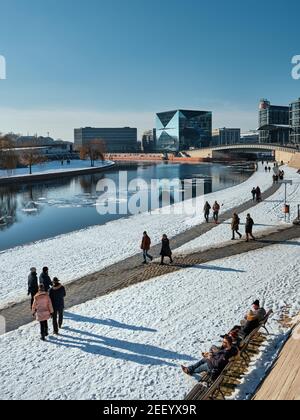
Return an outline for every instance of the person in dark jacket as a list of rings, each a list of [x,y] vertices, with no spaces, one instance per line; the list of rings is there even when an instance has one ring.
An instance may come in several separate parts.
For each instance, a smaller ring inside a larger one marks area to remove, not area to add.
[[[219,218],[220,208],[221,208],[219,203],[216,200],[213,206],[213,218],[215,223],[218,224]]]
[[[141,244],[141,248],[143,252],[144,264],[147,264],[147,258],[151,260],[149,261],[153,261],[153,257],[149,254],[149,252],[151,245],[151,240],[146,231],[143,234],[142,242]]]
[[[172,256],[172,252],[170,247],[170,243],[168,238],[166,234],[164,234],[162,238],[162,247],[160,255],[161,255],[161,265],[164,265],[164,258],[167,257],[170,259],[170,262],[172,265],[173,261]]]
[[[30,269],[30,273],[28,277],[28,296],[31,295],[31,309],[33,304],[35,295],[38,293],[38,282],[37,271],[35,267],[34,267]]]
[[[256,191],[256,198],[257,202],[258,202],[262,201],[262,195],[261,190],[259,186],[257,186]]]
[[[256,188],[254,187],[251,192],[252,193],[253,201],[257,200],[256,199]]]
[[[51,286],[52,286],[52,282],[49,276],[49,271],[48,267],[44,267],[42,272],[39,278],[39,283],[40,285],[44,285],[45,291],[46,292],[48,292]]]
[[[238,349],[233,346],[233,341],[230,336],[226,335],[223,340],[223,343],[221,349],[207,353],[203,353],[203,359],[194,365],[188,367],[182,366],[183,372],[189,375],[197,374],[205,372],[212,374],[216,378],[220,375],[229,362],[231,358],[232,358],[238,355]]]
[[[251,334],[252,330],[253,331],[260,326],[259,325],[264,319],[266,315],[266,310],[262,307],[260,306],[260,302],[261,301],[257,300],[252,304],[252,308],[245,317],[245,320],[242,321],[242,325],[243,325],[242,329],[240,333],[241,337],[246,337]]]
[[[207,201],[204,206],[204,216],[207,223],[209,223],[209,219],[211,207],[209,203]]]
[[[247,214],[245,229],[246,231],[246,241],[249,242],[249,237],[250,237],[255,241],[256,239],[253,234],[253,229],[254,223],[253,219],[252,219],[250,214]]]
[[[53,285],[49,293],[53,308],[53,326],[54,334],[58,335],[61,328],[63,324],[64,304],[64,299],[66,295],[65,287],[61,284],[59,280],[55,277],[53,280]]]
[[[236,232],[239,236],[241,240],[242,237],[242,235],[239,231],[240,218],[239,217],[237,213],[234,213],[233,216],[231,225],[232,233],[232,240],[235,240],[235,234]]]

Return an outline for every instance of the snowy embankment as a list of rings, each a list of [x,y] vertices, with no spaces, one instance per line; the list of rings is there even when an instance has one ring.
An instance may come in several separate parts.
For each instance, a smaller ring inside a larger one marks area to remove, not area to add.
[[[290,206],[291,212],[290,217],[285,217],[283,210],[285,199],[285,187],[283,184],[278,191],[266,200],[249,210],[239,215],[241,220],[240,232],[245,235],[245,223],[246,217],[249,212],[255,223],[254,234],[259,235],[263,232],[277,228],[284,228],[297,218],[298,205],[300,204],[300,177],[296,169],[285,167],[285,180],[293,180],[293,186],[287,185],[287,202]],[[222,224],[198,238],[185,244],[176,250],[176,253],[182,254],[196,251],[200,251],[215,246],[224,245],[227,241],[231,241],[232,232],[231,229],[231,220]]]
[[[123,260],[140,252],[140,244],[143,231],[147,230],[151,236],[153,244],[159,244],[163,232],[172,237],[204,221],[203,214],[204,198],[211,201],[216,200],[223,204],[222,210],[225,211],[237,206],[249,200],[253,186],[260,185],[263,192],[272,185],[272,175],[265,175],[261,168],[259,172],[254,173],[247,181],[237,186],[197,198],[197,213],[192,216],[185,214],[164,214],[164,210],[141,214],[124,219],[116,220],[105,225],[93,227],[20,247],[14,248],[0,253],[0,266],[1,270],[0,285],[0,307],[7,304],[26,297],[26,281],[30,267],[35,266],[40,271],[43,266],[48,266],[51,277],[57,276],[66,283],[98,271],[110,265]],[[171,207],[176,210],[181,203]],[[192,206],[192,200],[186,204]]]
[[[19,168],[12,170],[0,170],[0,179],[2,180],[6,178],[9,179],[21,177],[22,178],[24,177],[29,178],[33,176],[51,174],[58,174],[70,172],[70,173],[80,171],[84,172],[84,171],[93,169],[88,161],[75,160],[71,160],[69,165],[65,160],[63,165],[58,161],[47,162],[43,164],[37,165],[32,166],[32,174],[28,174],[29,168]],[[94,168],[103,168],[112,166],[115,163],[111,161],[96,161]]]
[[[254,299],[259,298],[266,309],[273,309],[275,314],[270,323],[271,336],[267,348],[269,361],[274,355],[276,346],[283,337],[284,332],[277,321],[284,306],[291,305],[291,314],[296,314],[300,308],[299,288],[300,284],[300,239],[260,250],[187,269],[121,290],[74,308],[67,313],[65,326],[60,337],[50,337],[47,343],[39,341],[39,325],[34,323],[0,337],[0,399],[183,399],[195,384],[195,379],[185,376],[180,369],[180,364],[189,364],[199,359],[202,351],[209,349],[211,344],[220,343],[220,334],[226,332],[244,316]],[[239,397],[243,398],[254,390],[266,369],[263,358],[239,390]]]

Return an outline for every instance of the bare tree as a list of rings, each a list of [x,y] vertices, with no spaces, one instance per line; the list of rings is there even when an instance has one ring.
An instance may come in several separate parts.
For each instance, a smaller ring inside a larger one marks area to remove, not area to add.
[[[105,151],[105,143],[103,140],[99,139],[95,139],[80,148],[80,158],[83,160],[89,158],[91,162],[91,167],[95,167],[95,161],[100,159],[100,160],[104,161],[105,159],[104,155]]]
[[[20,157],[20,160],[22,164],[28,166],[29,170],[29,173],[32,174],[32,166],[34,165],[43,163],[47,161],[47,158],[43,155],[42,155],[38,149],[33,148],[29,148],[23,152],[22,153]]]
[[[4,135],[3,137],[0,133],[0,167],[4,169],[8,169],[11,170],[16,168],[18,163],[18,157],[16,152],[15,151],[15,146],[14,142],[9,135]]]

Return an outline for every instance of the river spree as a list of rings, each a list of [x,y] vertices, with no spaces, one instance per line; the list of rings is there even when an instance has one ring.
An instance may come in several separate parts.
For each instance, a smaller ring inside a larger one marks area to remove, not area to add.
[[[6,186],[0,186],[0,251],[85,228],[96,225],[101,225],[125,216],[116,214],[100,215],[96,209],[96,203],[100,195],[96,190],[97,183],[106,178],[115,182],[118,189],[119,171],[127,171],[128,183],[134,179],[141,178],[150,185],[153,179],[203,180],[205,194],[233,186],[245,181],[253,173],[252,169],[237,165],[203,164],[181,164],[161,163],[155,164],[149,163],[129,164],[131,165],[122,164],[121,168],[116,168],[105,173],[86,175],[28,184],[18,184]],[[129,190],[128,197],[135,192]]]

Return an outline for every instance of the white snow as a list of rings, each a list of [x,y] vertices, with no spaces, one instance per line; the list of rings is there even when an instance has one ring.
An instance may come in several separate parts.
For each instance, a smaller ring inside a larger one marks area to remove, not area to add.
[[[20,247],[14,248],[0,253],[0,266],[1,270],[0,285],[0,306],[19,300],[26,296],[27,278],[30,267],[34,266],[41,270],[44,265],[49,267],[51,277],[57,276],[64,282],[68,282],[97,271],[140,252],[140,243],[143,230],[147,230],[151,236],[153,244],[158,244],[163,233],[167,233],[171,237],[203,222],[203,200],[207,199],[211,202],[217,199],[223,205],[222,212],[249,200],[253,186],[259,185],[263,192],[272,185],[272,175],[264,173],[261,167],[259,171],[255,173],[245,182],[237,186],[197,198],[197,213],[191,216],[185,213],[179,214],[165,214],[165,209],[148,213],[141,214],[111,222],[105,225],[93,227]],[[171,208],[176,212],[182,204],[177,204]],[[192,210],[192,199],[186,203]],[[218,236],[214,240],[219,241]]]
[[[25,176],[29,178],[32,176],[47,174],[55,174],[78,171],[84,171],[88,169],[92,169],[89,161],[75,160],[71,160],[68,166],[65,160],[62,166],[60,161],[54,161],[48,162],[41,164],[32,166],[32,174],[29,174],[29,168],[19,168],[12,170],[4,170],[0,169],[0,179],[9,178],[16,178]],[[94,166],[100,168],[104,167],[108,167],[114,165],[114,162],[110,161],[97,161]]]
[[[266,309],[273,309],[275,314],[270,323],[271,332],[276,335],[278,340],[282,340],[282,331],[277,321],[284,306],[290,305],[292,314],[298,313],[300,306],[299,288],[300,284],[300,239],[264,249],[184,270],[142,283],[97,299],[68,311],[62,335],[56,338],[52,337],[45,344],[39,340],[39,327],[36,322],[0,337],[0,399],[156,399],[183,399],[195,384],[195,379],[185,376],[179,365],[192,363],[198,360],[202,351],[208,350],[211,344],[220,343],[219,335],[226,332],[244,316],[254,299],[259,298]],[[250,380],[241,386],[240,394],[245,395],[257,387],[258,375],[252,375]],[[275,353],[273,335],[267,349],[270,356]]]
[[[249,212],[255,223],[254,234],[259,235],[264,231],[273,230],[277,227],[284,228],[297,217],[298,205],[300,205],[300,177],[297,170],[287,167],[285,169],[285,180],[293,180],[293,185],[287,185],[287,202],[290,206],[291,214],[286,219],[283,210],[285,199],[285,187],[283,184],[278,191],[269,198],[256,206],[250,210],[239,215],[241,220],[240,231],[243,235],[245,232],[245,223],[246,217]],[[185,244],[176,250],[176,253],[182,254],[196,251],[200,251],[215,246],[224,245],[227,241],[231,242],[231,219],[222,224],[198,238]]]

